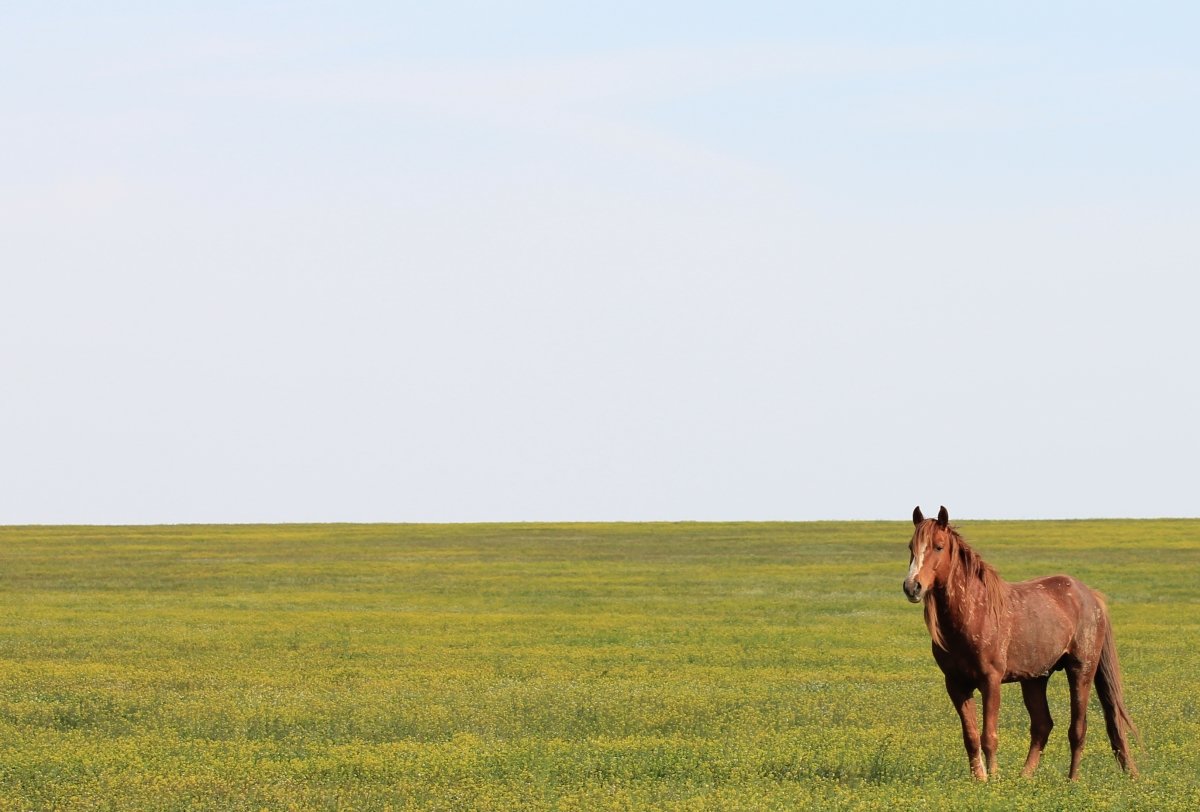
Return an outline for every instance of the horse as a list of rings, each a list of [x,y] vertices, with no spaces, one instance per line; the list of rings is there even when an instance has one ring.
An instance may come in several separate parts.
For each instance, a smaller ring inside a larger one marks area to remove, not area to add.
[[[1015,583],[1007,582],[969,546],[949,520],[948,510],[942,506],[936,519],[925,519],[919,506],[913,512],[914,533],[910,545],[910,566],[902,587],[910,603],[924,602],[924,618],[932,639],[932,655],[945,676],[945,688],[961,720],[963,739],[972,775],[981,782],[997,775],[997,727],[1002,683],[1019,682],[1030,719],[1030,747],[1021,774],[1027,778],[1036,770],[1053,725],[1046,696],[1050,673],[1065,669],[1069,685],[1071,718],[1068,736],[1071,752],[1069,780],[1077,780],[1087,727],[1086,712],[1093,681],[1101,704],[1111,748],[1121,769],[1134,778],[1137,774],[1126,733],[1141,737],[1126,710],[1113,632],[1104,597],[1072,576],[1056,575]],[[979,690],[983,707],[983,733],[978,731],[973,693]]]

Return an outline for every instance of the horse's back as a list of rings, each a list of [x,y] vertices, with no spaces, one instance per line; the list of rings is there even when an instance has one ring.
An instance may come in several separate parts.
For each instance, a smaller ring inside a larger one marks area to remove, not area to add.
[[[1012,583],[1012,591],[1033,604],[1052,603],[1066,607],[1089,608],[1096,600],[1096,593],[1076,577],[1064,574],[1058,574]]]

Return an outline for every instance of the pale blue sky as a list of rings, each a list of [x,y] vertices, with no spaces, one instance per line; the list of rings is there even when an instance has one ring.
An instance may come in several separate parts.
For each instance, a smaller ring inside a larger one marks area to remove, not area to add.
[[[900,518],[918,503],[962,517],[1200,516],[1197,346],[1200,190],[1200,7],[1185,3],[1131,4],[705,4],[23,3],[0,10],[0,265],[3,277],[0,523],[79,522]]]

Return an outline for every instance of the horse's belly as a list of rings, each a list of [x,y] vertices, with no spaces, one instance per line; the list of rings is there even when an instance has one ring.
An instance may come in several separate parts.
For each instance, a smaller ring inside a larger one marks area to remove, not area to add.
[[[1060,651],[1058,658],[1033,658],[1015,663],[1010,661],[1002,682],[1015,682],[1048,676],[1052,673],[1063,668],[1063,655]]]

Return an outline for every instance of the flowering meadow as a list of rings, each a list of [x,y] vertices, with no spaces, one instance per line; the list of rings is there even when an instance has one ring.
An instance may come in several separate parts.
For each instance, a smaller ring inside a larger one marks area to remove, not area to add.
[[[984,786],[970,780],[957,720],[930,652],[921,612],[902,595],[910,522],[667,524],[327,525],[0,528],[0,810],[512,810],[1073,809],[1196,810],[1200,795],[1200,521],[1164,521],[960,522],[965,537],[1009,580],[1069,571],[1108,595],[1124,674],[1127,705],[1144,738],[1134,752],[1143,776],[1130,781],[1112,759],[1095,699],[1081,781],[1067,782],[1067,680],[1058,674],[1050,682],[1051,710],[1058,724],[1036,777],[1020,779],[1029,726],[1017,685],[1006,686],[1001,710],[1000,777]]]

